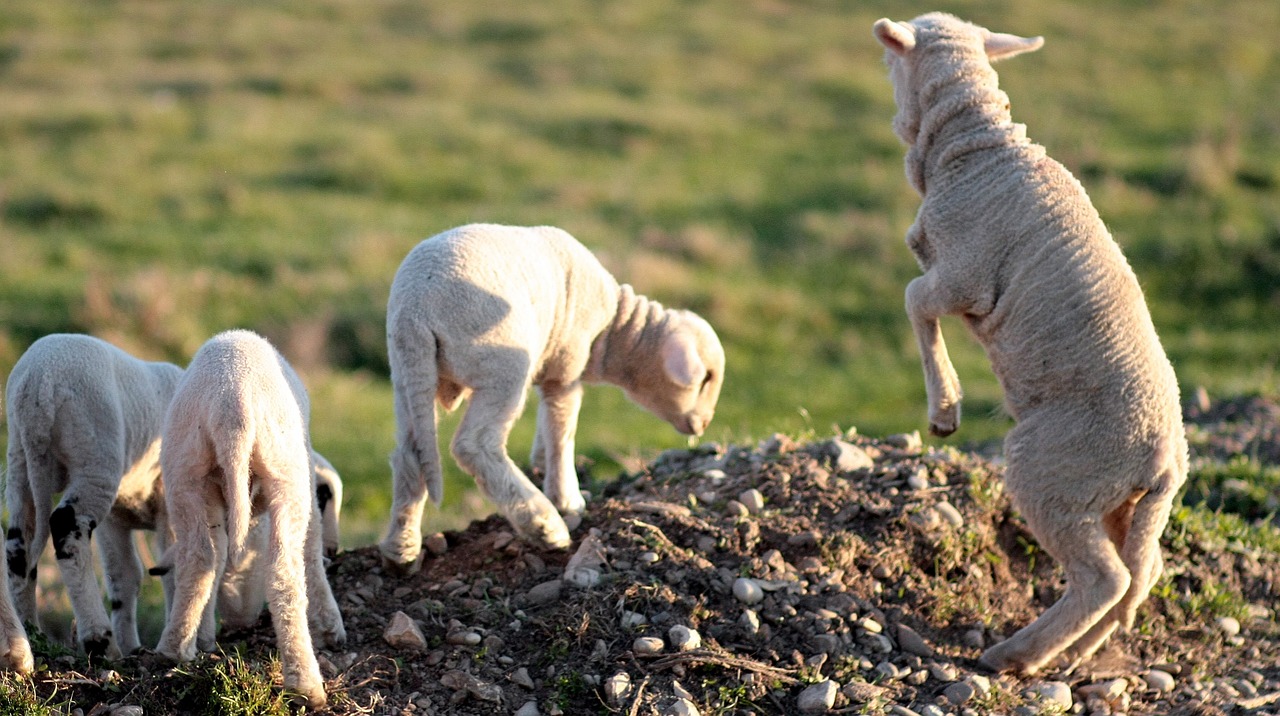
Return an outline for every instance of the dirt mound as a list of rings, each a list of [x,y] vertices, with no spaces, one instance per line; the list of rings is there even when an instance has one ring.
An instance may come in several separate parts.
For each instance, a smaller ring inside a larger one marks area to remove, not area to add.
[[[570,552],[538,552],[515,538],[497,517],[435,538],[419,574],[403,576],[384,571],[373,547],[339,554],[329,570],[351,636],[346,651],[322,654],[335,714],[780,714],[837,712],[914,714],[1059,713],[1263,713],[1280,705],[1280,636],[1271,612],[1280,584],[1280,559],[1250,524],[1219,514],[1179,509],[1165,539],[1166,572],[1132,632],[1115,637],[1099,656],[1074,670],[1058,669],[1030,681],[986,674],[975,663],[982,649],[1029,622],[1059,596],[1064,586],[1058,568],[1038,547],[1002,494],[999,465],[972,454],[923,447],[915,434],[878,439],[845,435],[798,445],[778,435],[753,447],[709,448],[665,453],[644,471],[620,478],[592,501]],[[37,678],[38,689],[57,682],[88,714],[93,704],[137,704],[150,713],[198,711],[206,706],[185,679],[148,656],[123,660],[108,679],[66,655]],[[1200,426],[1205,459],[1225,459],[1240,438],[1237,416],[1265,415],[1274,436],[1277,410],[1231,409],[1222,404]],[[271,628],[265,616],[256,629],[219,639],[226,649],[237,643],[248,660],[268,658],[274,644]],[[385,632],[411,630],[419,629],[423,642],[388,644]]]

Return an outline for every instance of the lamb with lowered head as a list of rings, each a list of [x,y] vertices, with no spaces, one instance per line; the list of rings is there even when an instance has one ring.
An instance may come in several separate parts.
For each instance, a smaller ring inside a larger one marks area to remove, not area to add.
[[[213,624],[214,588],[229,561],[239,561],[254,515],[269,514],[267,599],[277,636],[285,688],[301,695],[312,709],[326,705],[324,684],[313,649],[311,628],[330,649],[344,644],[346,637],[341,616],[323,570],[321,527],[315,496],[307,393],[296,373],[266,340],[252,332],[236,330],[213,336],[195,355],[179,385],[165,417],[160,458],[169,518],[174,540],[169,559],[174,571],[174,600],[157,651],[181,662],[194,658],[200,626]]]
[[[398,442],[392,456],[393,504],[389,528],[379,548],[389,566],[412,571],[421,550],[421,518],[427,496],[440,503],[442,483],[435,402],[452,411],[466,397],[471,401],[452,441],[452,454],[524,538],[543,547],[564,548],[571,542],[561,514],[583,509],[574,463],[574,439],[584,382],[607,382],[620,386],[629,398],[672,424],[681,434],[700,435],[712,418],[724,376],[724,352],[710,324],[689,311],[667,309],[615,281],[588,249],[567,233],[555,227],[517,227],[478,224],[459,227],[423,241],[410,252],[395,275],[388,304],[387,328]],[[544,472],[543,495],[507,455],[506,442],[532,384],[540,395],[532,460],[535,471]]]
[[[930,13],[906,23],[880,19],[873,32],[884,46],[898,110],[893,127],[908,147],[905,173],[924,200],[906,238],[924,273],[908,285],[905,304],[923,358],[931,432],[945,436],[959,427],[961,389],[940,332],[940,316],[959,315],[985,348],[1016,424],[1006,437],[1006,489],[1041,545],[1063,566],[1069,584],[1062,598],[1030,625],[983,653],[981,662],[991,669],[1032,674],[1062,652],[1075,662],[1090,657],[1118,626],[1128,627],[1162,570],[1159,542],[1175,495],[1187,474],[1187,449],[1175,376],[1158,339],[1136,277],[1080,185],[1067,170],[1026,138],[1024,125],[1014,124],[991,62],[1040,48],[1043,40],[993,32],[942,13]]]
[[[136,605],[143,572],[132,537],[132,529],[155,529],[160,506],[159,473],[160,430],[164,412],[183,371],[171,363],[142,361],[106,342],[88,335],[52,334],[35,341],[16,363],[6,387],[9,410],[8,479],[6,498],[10,513],[6,541],[9,576],[17,611],[26,622],[38,623],[36,604],[36,565],[50,536],[75,617],[77,639],[87,654],[115,657],[140,647],[136,623]],[[91,537],[97,531],[112,613],[108,621],[92,562]],[[55,494],[63,493],[56,508],[51,509]]]

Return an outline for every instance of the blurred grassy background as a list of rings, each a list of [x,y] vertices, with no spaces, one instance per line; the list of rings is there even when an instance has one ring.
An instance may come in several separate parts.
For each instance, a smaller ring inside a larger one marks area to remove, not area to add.
[[[1280,5],[1271,0],[941,2],[933,6],[825,0],[549,0],[541,2],[399,0],[163,3],[140,0],[11,0],[0,7],[0,377],[35,338],[54,331],[92,332],[140,356],[184,364],[206,337],[229,327],[250,327],[268,335],[303,373],[312,393],[314,441],[347,479],[346,540],[351,547],[374,539],[387,514],[393,425],[383,328],[387,290],[399,261],[418,240],[467,221],[558,224],[596,251],[616,275],[650,296],[704,313],[726,342],[730,372],[709,440],[747,442],[777,431],[826,434],[834,424],[873,433],[911,430],[926,424],[920,365],[900,297],[917,268],[901,239],[919,203],[902,176],[902,148],[889,127],[895,108],[871,22],[941,8],[996,29],[1047,38],[1045,49],[999,66],[1017,121],[1081,178],[1136,268],[1185,391],[1198,384],[1216,393],[1276,390],[1280,342],[1280,59],[1275,41]],[[603,479],[684,440],[610,387],[589,390],[579,433],[579,450]],[[985,357],[956,321],[944,328],[967,393],[965,426],[949,443],[988,439],[1008,429]],[[432,526],[450,528],[487,509],[469,480],[452,471],[445,507],[428,515]],[[512,439],[517,461],[526,459],[533,410]]]

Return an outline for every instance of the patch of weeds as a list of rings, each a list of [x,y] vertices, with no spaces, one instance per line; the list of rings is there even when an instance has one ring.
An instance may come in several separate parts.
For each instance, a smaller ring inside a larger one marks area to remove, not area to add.
[[[705,679],[702,684],[703,688],[708,692],[714,691],[709,697],[705,712],[714,715],[723,715],[738,714],[744,711],[751,712],[763,712],[753,701],[754,695],[751,685],[739,682],[731,686],[724,684],[722,679]]]
[[[1181,505],[1172,511],[1166,533],[1169,544],[1175,550],[1187,550],[1193,547],[1208,553],[1224,550],[1238,551],[1242,548],[1255,548],[1269,552],[1280,552],[1280,529],[1266,521],[1251,523],[1239,515],[1225,512],[1209,510],[1202,505],[1193,506]]]
[[[175,669],[175,673],[184,677],[187,682],[179,699],[180,705],[205,716],[289,716],[292,712],[284,693],[275,684],[280,671],[279,661],[273,657],[266,664],[247,661],[239,651],[221,654],[221,658],[210,658],[199,660]]]
[[[866,551],[866,543],[858,536],[850,532],[841,531],[831,534],[821,541],[819,547],[819,552],[821,560],[828,569],[849,571],[856,568],[857,558]]]
[[[1247,519],[1256,519],[1268,517],[1276,512],[1280,505],[1280,468],[1266,465],[1239,454],[1226,463],[1211,463],[1199,466],[1193,470],[1184,488],[1182,503],[1191,506],[1202,505],[1210,509],[1237,514]]]
[[[988,693],[976,695],[971,705],[974,710],[979,713],[1010,713],[1017,707],[1025,705],[1025,700],[1012,691],[997,683],[992,683]],[[1037,713],[1062,713],[1060,712],[1044,712]]]
[[[567,710],[573,705],[580,702],[585,695],[589,692],[590,688],[582,675],[576,671],[557,674],[552,684],[553,693],[551,700],[562,710]]]
[[[43,668],[47,664],[61,657],[69,657],[78,658],[77,652],[63,643],[55,640],[31,624],[25,624],[26,629],[33,654],[37,658],[38,668]]]
[[[36,692],[33,682],[29,678],[6,672],[0,675],[0,716],[52,716],[70,711],[70,704],[66,702],[56,701],[57,691],[42,699]]]
[[[976,506],[984,512],[997,512],[1003,510],[1006,500],[1004,496],[1004,485],[1002,479],[988,467],[979,465],[967,470],[964,476],[968,484],[968,494]]]

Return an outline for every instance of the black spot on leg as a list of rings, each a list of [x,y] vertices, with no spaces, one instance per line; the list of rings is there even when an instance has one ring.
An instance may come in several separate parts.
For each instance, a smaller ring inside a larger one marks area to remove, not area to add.
[[[170,572],[170,566],[155,566],[148,569],[148,574],[152,576],[164,576]]]
[[[29,571],[28,580],[35,581],[37,577],[37,569],[34,565]]]
[[[53,511],[50,516],[49,524],[56,557],[60,559],[68,559],[72,557],[71,553],[67,551],[67,543],[69,539],[81,540],[82,535],[78,527],[75,510],[72,504],[64,504]]]
[[[118,611],[123,608],[123,604],[122,600],[118,599],[113,599],[110,603],[111,612]]]
[[[327,484],[321,484],[316,487],[316,496],[320,512],[324,513],[329,503],[333,498],[333,492],[331,487]]]
[[[10,572],[14,576],[21,579],[27,570],[25,543],[21,530],[13,526],[6,533],[7,541],[15,544],[6,546],[6,555]]]

